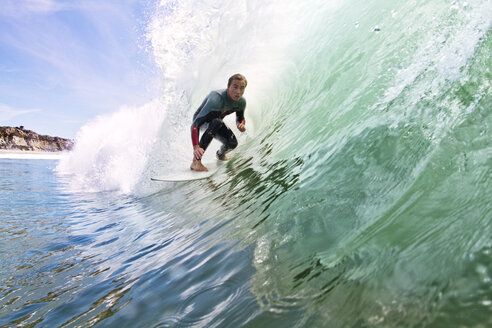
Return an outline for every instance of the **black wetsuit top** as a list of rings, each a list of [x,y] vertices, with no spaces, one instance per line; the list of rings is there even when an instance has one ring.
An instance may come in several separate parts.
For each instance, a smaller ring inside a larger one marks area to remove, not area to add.
[[[201,124],[208,123],[215,119],[219,119],[221,120],[226,116],[232,113],[236,112],[236,120],[237,124],[245,122],[244,113],[246,105],[246,100],[242,97],[237,101],[232,101],[227,94],[227,89],[212,91],[205,99],[194,114],[191,129],[192,141],[194,146],[199,144],[199,131]]]

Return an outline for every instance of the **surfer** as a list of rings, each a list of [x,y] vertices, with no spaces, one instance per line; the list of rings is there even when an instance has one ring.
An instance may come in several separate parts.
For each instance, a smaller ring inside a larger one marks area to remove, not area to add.
[[[219,140],[222,144],[216,155],[219,160],[228,160],[227,152],[237,147],[238,142],[234,134],[228,126],[223,122],[223,118],[229,114],[236,113],[236,123],[239,131],[245,132],[245,122],[244,113],[246,105],[246,101],[242,96],[247,85],[247,80],[242,74],[235,74],[229,78],[227,89],[212,91],[205,99],[194,114],[191,129],[191,134],[193,146],[193,161],[189,169],[199,171],[208,171],[201,161],[205,151],[209,145],[213,138]],[[199,130],[205,130],[200,140],[199,138]]]

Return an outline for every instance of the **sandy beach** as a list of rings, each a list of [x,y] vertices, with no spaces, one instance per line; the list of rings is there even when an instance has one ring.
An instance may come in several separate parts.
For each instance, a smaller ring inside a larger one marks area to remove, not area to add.
[[[63,154],[67,154],[69,152],[54,152],[32,151],[25,151],[13,149],[0,149],[0,158],[9,159],[60,159]]]

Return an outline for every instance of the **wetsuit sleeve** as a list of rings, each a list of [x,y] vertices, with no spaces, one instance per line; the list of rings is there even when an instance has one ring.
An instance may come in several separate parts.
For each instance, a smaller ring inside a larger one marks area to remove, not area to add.
[[[199,134],[198,129],[195,124],[192,124],[191,129],[191,134],[192,142],[193,146],[199,145]]]
[[[242,97],[239,109],[236,112],[236,125],[240,124],[241,123],[245,123],[245,119],[244,115],[246,104],[246,100],[243,98]]]

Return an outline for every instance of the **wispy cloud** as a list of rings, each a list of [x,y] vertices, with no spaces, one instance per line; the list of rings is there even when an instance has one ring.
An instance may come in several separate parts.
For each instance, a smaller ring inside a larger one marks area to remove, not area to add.
[[[35,112],[39,112],[42,110],[40,109],[19,109],[13,108],[7,105],[3,104],[0,103],[0,123],[3,122],[10,120],[15,117],[24,115],[29,114]]]
[[[135,78],[141,73],[141,68],[135,65],[135,59],[139,56],[138,39],[134,8],[136,2],[134,0],[112,3],[88,0],[79,2],[47,0],[1,0],[7,2],[0,16],[0,45],[3,44],[30,59],[27,63],[32,66],[8,67],[2,64],[2,69],[12,71],[19,69],[29,70],[45,80],[45,88],[61,86],[87,94],[99,94],[103,89],[107,96],[124,97],[129,94],[122,89],[135,82]],[[10,16],[3,21],[7,28],[1,28],[1,15]],[[25,20],[22,15],[37,15],[33,19]],[[69,12],[73,23],[63,15]]]
[[[34,15],[45,14],[61,10],[63,6],[53,0],[2,0],[2,11],[0,11],[0,16],[19,17]]]

